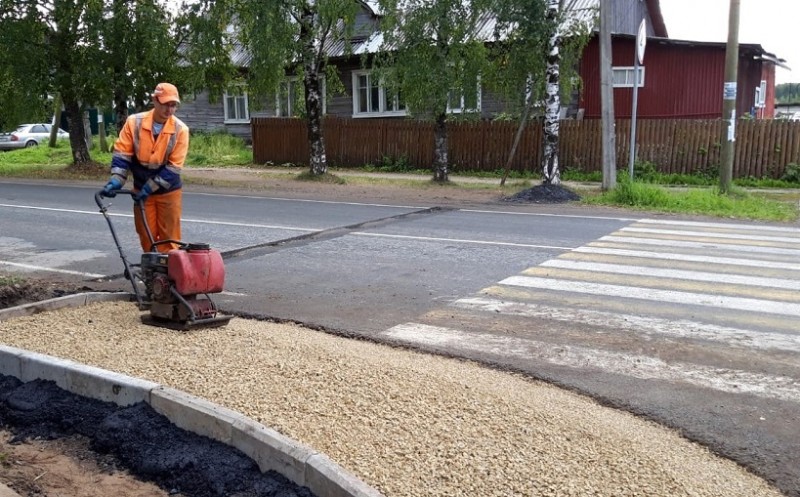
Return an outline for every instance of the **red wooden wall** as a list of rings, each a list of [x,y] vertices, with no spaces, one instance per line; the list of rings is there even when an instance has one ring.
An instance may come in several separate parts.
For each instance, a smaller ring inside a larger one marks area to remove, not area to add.
[[[697,44],[672,40],[648,39],[644,58],[645,84],[638,92],[637,118],[682,118],[699,119],[720,118],[722,114],[722,93],[724,78],[725,44]],[[737,116],[752,113],[755,89],[763,78],[767,83],[767,107],[759,110],[757,118],[774,118],[774,98],[775,66],[771,63],[754,59],[750,49],[743,48],[740,52],[737,100]],[[580,70],[583,83],[581,105],[585,110],[585,118],[599,118],[601,114],[599,49],[598,38],[594,36],[584,52]],[[634,37],[613,37],[612,64],[616,66],[634,67],[635,41]],[[631,118],[633,88],[614,88],[615,117],[620,118]]]

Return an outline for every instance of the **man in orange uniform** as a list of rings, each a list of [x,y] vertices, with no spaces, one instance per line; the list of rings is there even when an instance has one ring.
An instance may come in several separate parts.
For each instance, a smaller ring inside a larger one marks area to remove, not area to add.
[[[115,144],[111,166],[111,177],[102,192],[106,196],[112,197],[124,186],[130,171],[134,181],[134,215],[135,225],[143,251],[151,252],[151,243],[143,222],[138,201],[144,202],[145,215],[155,241],[170,240],[181,240],[182,185],[181,173],[188,150],[189,138],[189,128],[174,115],[180,100],[178,90],[173,84],[163,82],[157,85],[152,95],[154,108],[150,111],[129,116]],[[178,247],[174,244],[164,243],[156,247],[162,253]]]

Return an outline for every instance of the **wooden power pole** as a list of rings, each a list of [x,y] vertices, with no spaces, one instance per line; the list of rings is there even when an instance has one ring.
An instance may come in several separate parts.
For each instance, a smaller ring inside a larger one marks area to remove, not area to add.
[[[602,170],[603,174],[602,185],[602,190],[610,190],[616,188],[616,164],[615,123],[613,93],[612,55],[611,27],[612,15],[610,6],[611,2],[600,1],[600,53],[601,87],[602,142]]]
[[[737,88],[738,72],[738,38],[739,22],[740,0],[730,0],[728,35],[726,50],[724,83],[723,92],[723,121],[721,141],[720,178],[719,188],[721,194],[728,194],[731,188],[735,142]]]

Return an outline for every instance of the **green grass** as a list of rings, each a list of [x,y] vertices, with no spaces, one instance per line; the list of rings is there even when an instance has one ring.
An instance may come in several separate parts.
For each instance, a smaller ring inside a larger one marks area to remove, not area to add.
[[[0,287],[11,286],[22,283],[25,281],[22,277],[0,274]]]
[[[242,139],[225,133],[196,133],[191,136],[189,151],[186,161],[187,167],[198,166],[212,166],[216,167],[235,166],[247,166],[252,164],[252,150],[247,147]]]
[[[720,195],[717,187],[688,188],[674,189],[636,181],[631,181],[623,176],[615,189],[598,195],[585,197],[584,202],[591,205],[620,206],[637,209],[671,213],[694,214],[733,218],[776,221],[795,221],[798,217],[798,203],[771,199],[764,195],[750,193],[737,188],[728,195]]]
[[[69,167],[73,160],[70,146],[68,140],[59,140],[54,148],[44,145],[5,152],[0,152],[0,177],[31,177],[49,179],[92,179],[107,176],[112,156],[111,152],[100,152],[99,140],[95,138],[90,153],[93,164],[80,168]],[[235,167],[252,165],[252,152],[244,143],[242,139],[227,134],[217,133],[195,133],[190,140],[190,150],[186,161],[187,167]],[[113,147],[114,137],[109,137],[107,141],[109,148]]]

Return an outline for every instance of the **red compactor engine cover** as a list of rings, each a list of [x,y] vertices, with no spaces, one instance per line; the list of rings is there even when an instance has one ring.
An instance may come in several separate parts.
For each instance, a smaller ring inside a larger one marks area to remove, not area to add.
[[[223,291],[225,272],[222,256],[219,251],[213,250],[206,244],[189,244],[186,249],[176,249],[168,252],[167,272],[169,279],[173,281],[178,294],[185,296],[206,293],[218,293]]]

